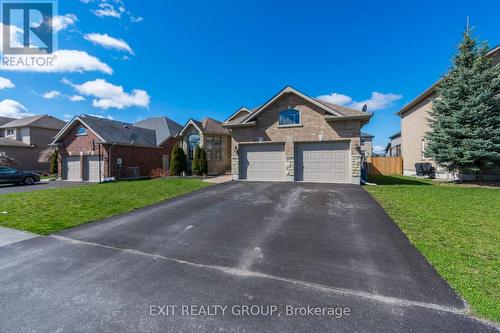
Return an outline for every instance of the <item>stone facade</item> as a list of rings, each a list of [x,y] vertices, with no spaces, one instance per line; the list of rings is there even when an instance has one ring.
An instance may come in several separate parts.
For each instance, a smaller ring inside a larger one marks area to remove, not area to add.
[[[207,134],[199,131],[195,126],[190,125],[184,132],[180,140],[181,146],[186,154],[187,160],[187,166],[188,170],[191,170],[192,161],[189,157],[188,151],[189,143],[188,145],[189,136],[195,134],[200,136],[200,147],[205,148],[205,138],[210,137],[221,137],[221,143],[222,155],[220,160],[208,159],[207,161],[209,174],[223,174],[228,171],[232,170],[231,161],[231,140],[229,135],[217,135]]]
[[[276,100],[258,115],[253,126],[237,127],[231,128],[233,160],[232,167],[233,178],[238,179],[238,158],[239,144],[274,142],[285,144],[286,176],[287,180],[294,180],[295,172],[294,156],[295,142],[346,141],[350,142],[352,156],[359,156],[361,120],[352,120],[329,122],[325,121],[325,110],[293,93],[287,93]],[[287,109],[294,109],[300,111],[301,119],[301,124],[296,126],[279,126],[279,113]],[[359,170],[357,175],[352,174],[353,183],[359,184]]]

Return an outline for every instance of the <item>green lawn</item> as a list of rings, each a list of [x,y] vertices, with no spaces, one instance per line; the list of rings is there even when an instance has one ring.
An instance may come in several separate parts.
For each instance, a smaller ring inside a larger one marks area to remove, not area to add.
[[[500,188],[470,187],[400,176],[371,176],[370,181],[379,185],[364,187],[384,208],[405,233],[411,241],[460,295],[466,299],[475,315],[498,322],[500,322]]]
[[[109,183],[78,186],[56,189],[51,189],[0,195],[0,226],[15,228],[24,230],[39,234],[45,235],[82,224],[127,212],[164,200],[203,188],[211,185],[198,179],[168,178],[170,179],[160,179],[133,181],[124,181]]]

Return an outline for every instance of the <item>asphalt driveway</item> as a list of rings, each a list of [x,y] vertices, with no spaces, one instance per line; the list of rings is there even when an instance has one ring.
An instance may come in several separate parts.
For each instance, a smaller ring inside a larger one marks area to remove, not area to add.
[[[121,216],[71,229],[49,237],[40,237],[0,247],[0,322],[7,331],[166,331],[173,332],[208,331],[250,332],[261,331],[375,331],[464,332],[497,330],[465,315],[465,304],[436,273],[370,196],[360,186],[311,184],[234,182],[215,186]],[[303,307],[336,307],[344,311],[342,316],[300,314],[287,315],[286,306]],[[188,305],[228,305],[225,314],[195,315],[192,311],[181,313],[180,308]],[[279,311],[270,315],[239,314],[232,311],[241,305],[276,306]],[[165,314],[167,305],[177,306],[178,312]]]
[[[3,194],[22,192],[27,192],[46,189],[62,188],[67,187],[81,185],[88,185],[92,183],[84,182],[60,181],[42,181],[31,185],[22,185],[4,184],[0,184],[0,195]]]

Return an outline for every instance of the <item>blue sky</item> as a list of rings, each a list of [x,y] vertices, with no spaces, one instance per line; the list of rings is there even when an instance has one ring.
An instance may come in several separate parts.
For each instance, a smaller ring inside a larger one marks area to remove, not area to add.
[[[450,65],[450,59],[461,36],[468,14],[477,37],[493,46],[500,43],[500,1],[285,1],[202,1],[67,0],[58,2],[58,38],[59,60],[65,61],[60,67],[47,73],[0,69],[0,114],[50,114],[64,119],[83,112],[131,122],[154,115],[165,115],[182,124],[191,118],[211,117],[222,120],[241,106],[253,107],[263,103],[286,85],[290,85],[313,97],[326,96],[332,100],[359,108],[365,101],[376,114],[363,130],[374,134],[376,146],[385,146],[388,136],[399,130],[399,119],[394,113],[439,78]]]

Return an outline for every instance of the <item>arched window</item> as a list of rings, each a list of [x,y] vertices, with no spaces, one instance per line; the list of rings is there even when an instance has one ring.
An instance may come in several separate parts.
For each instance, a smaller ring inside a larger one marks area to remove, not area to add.
[[[280,112],[279,119],[279,125],[282,126],[299,125],[300,123],[300,112],[296,110],[292,109],[291,109]]]
[[[81,126],[77,129],[77,135],[87,135],[87,129],[85,127]]]
[[[196,147],[199,146],[200,142],[200,135],[196,134],[193,134],[188,137],[188,156],[190,160],[193,160]]]

